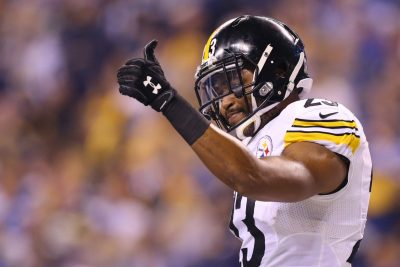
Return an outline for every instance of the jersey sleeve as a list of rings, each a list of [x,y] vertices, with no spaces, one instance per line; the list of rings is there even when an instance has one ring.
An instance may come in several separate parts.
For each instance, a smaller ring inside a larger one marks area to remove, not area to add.
[[[360,136],[357,121],[352,113],[343,106],[334,102],[318,99],[308,99],[310,100],[301,101],[298,105],[293,123],[288,129],[285,134],[284,140],[285,146],[289,145],[296,142],[312,142],[322,145],[332,151],[340,154],[348,158],[352,156],[358,148],[360,144]]]

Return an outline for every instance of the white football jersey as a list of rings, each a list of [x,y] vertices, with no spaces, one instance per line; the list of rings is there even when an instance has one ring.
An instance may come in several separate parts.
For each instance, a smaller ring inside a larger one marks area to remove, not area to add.
[[[367,215],[372,177],[372,164],[368,144],[361,124],[353,114],[341,104],[321,99],[305,99],[290,104],[280,114],[261,129],[254,137],[243,140],[248,149],[260,159],[267,156],[279,156],[287,145],[297,142],[314,142],[348,159],[349,167],[346,183],[330,194],[314,196],[305,200],[293,203],[254,201],[235,192],[231,222],[230,227],[233,233],[243,241],[240,254],[240,262],[243,267],[336,267],[351,266],[351,261],[363,236]]]

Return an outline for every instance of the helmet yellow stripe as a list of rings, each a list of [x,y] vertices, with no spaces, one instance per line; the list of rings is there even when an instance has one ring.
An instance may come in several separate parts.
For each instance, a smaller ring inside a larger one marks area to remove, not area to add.
[[[203,53],[202,63],[204,63],[209,58],[209,54],[210,46],[211,42],[215,35],[218,30],[218,29],[214,31],[210,36],[204,48]]]
[[[203,63],[209,59],[209,55],[211,42],[215,37],[216,34],[223,28],[227,25],[228,25],[233,21],[236,19],[232,19],[227,21],[217,28],[210,36],[204,48],[203,53],[202,63]]]

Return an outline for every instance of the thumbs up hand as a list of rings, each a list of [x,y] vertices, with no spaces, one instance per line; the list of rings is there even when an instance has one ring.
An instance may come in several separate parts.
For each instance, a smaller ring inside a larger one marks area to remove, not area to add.
[[[162,111],[174,97],[176,93],[175,89],[170,86],[169,82],[165,78],[164,73],[159,63],[154,54],[155,49],[157,45],[157,40],[153,40],[144,47],[144,58],[136,58],[128,60],[118,71],[117,76],[119,87],[119,93],[132,97],[146,106],[149,105],[158,112]]]

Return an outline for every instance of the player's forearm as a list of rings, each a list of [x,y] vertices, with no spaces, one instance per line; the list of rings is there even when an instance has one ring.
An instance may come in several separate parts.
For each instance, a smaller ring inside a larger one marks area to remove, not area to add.
[[[215,176],[234,190],[244,195],[256,200],[273,201],[298,201],[315,194],[311,187],[307,186],[306,180],[308,173],[306,169],[300,163],[294,162],[284,157],[269,157],[265,160],[259,160],[254,156],[237,140],[213,126],[210,126],[204,134],[192,146],[192,148],[203,162]]]
[[[202,137],[197,140],[192,146],[192,148],[199,157],[212,173],[223,182],[234,190],[238,191],[242,174],[246,172],[246,169],[251,169],[252,162],[251,156],[244,146],[237,140],[212,125],[207,130]]]
[[[296,201],[303,199],[312,195],[307,184],[305,178],[308,174],[301,164],[289,160],[283,157],[268,157],[267,160],[259,160],[253,155],[236,139],[211,124],[184,99],[177,94],[169,103],[169,104],[163,111],[163,113],[177,131],[194,150],[200,158],[214,175],[234,190],[244,195],[257,200]]]

